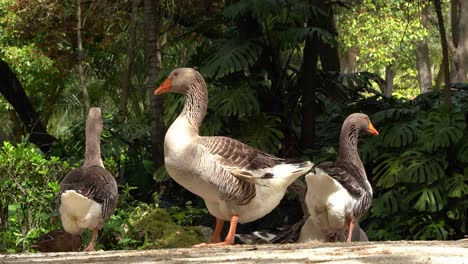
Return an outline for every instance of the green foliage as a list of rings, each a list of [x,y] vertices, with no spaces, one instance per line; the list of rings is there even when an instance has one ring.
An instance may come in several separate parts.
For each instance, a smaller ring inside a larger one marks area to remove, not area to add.
[[[179,226],[173,222],[172,218],[166,210],[150,205],[141,205],[135,209],[136,213],[130,220],[130,222],[138,232],[139,237],[143,240],[143,245],[139,248],[144,249],[173,248],[188,247],[205,241],[202,231],[196,227],[183,227]]]
[[[458,108],[450,113],[446,112],[437,102],[443,99],[440,93],[428,94],[417,97],[413,102],[403,103],[403,108],[391,108],[375,113],[371,118],[382,135],[374,139],[363,139],[379,145],[378,155],[373,154],[374,159],[366,159],[366,166],[372,168],[368,173],[374,183],[374,203],[364,222],[370,239],[453,239],[463,237],[466,233],[466,219],[468,191],[466,152],[467,122],[466,124],[467,108]],[[454,98],[468,98],[468,93],[460,91],[454,94]],[[390,226],[384,226],[389,222],[394,223]],[[432,101],[432,105],[428,105],[427,100]]]
[[[1,218],[7,217],[9,223],[8,230],[1,230],[3,234],[6,231],[6,242],[9,252],[22,252],[30,249],[31,244],[36,237],[53,227],[57,225],[57,220],[55,212],[56,198],[59,191],[59,187],[58,182],[65,174],[69,167],[67,163],[62,162],[56,157],[45,158],[37,148],[32,147],[25,143],[14,146],[5,141],[0,149],[0,208],[8,208],[8,215],[0,215]]]
[[[259,45],[252,41],[237,42],[234,40],[224,40],[215,46],[217,46],[216,51],[209,57],[204,65],[201,69],[202,72],[205,76],[215,78],[220,78],[230,73],[237,72],[245,70],[254,63],[255,63],[260,53],[261,49]]]
[[[359,148],[361,158],[366,168],[367,175],[373,187],[374,194],[372,206],[362,220],[361,225],[371,240],[398,240],[405,239],[414,240],[455,239],[462,238],[467,234],[468,190],[468,168],[467,141],[468,135],[467,124],[468,108],[464,107],[468,99],[468,92],[463,90],[453,92],[454,107],[451,113],[446,112],[444,105],[444,94],[438,91],[431,92],[421,95],[410,101],[370,97],[351,101],[345,106],[325,101],[324,111],[318,119],[318,138],[323,139],[319,153],[312,153],[314,162],[321,162],[335,159],[338,140],[338,132],[342,121],[347,115],[364,109],[380,133],[378,137],[364,137],[360,139]]]
[[[431,53],[440,55],[440,51],[431,44],[440,41],[434,26],[432,31],[424,27],[421,23],[421,13],[423,9],[429,2],[425,3],[414,1],[394,0],[396,1],[364,0],[357,4],[350,5],[349,8],[337,8],[338,41],[341,52],[353,47],[357,52],[357,59],[358,71],[369,71],[384,76],[386,67],[391,67],[397,74],[394,80],[395,89],[394,93],[395,97],[410,98],[419,94],[417,74],[414,59],[414,52],[418,44],[424,40],[428,42],[431,48]],[[432,59],[440,62],[440,57]]]

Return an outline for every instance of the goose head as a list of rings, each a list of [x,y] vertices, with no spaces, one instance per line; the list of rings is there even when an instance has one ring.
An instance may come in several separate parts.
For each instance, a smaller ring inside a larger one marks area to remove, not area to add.
[[[164,93],[171,92],[185,94],[189,93],[192,88],[193,90],[193,83],[198,82],[199,79],[202,78],[201,74],[197,71],[191,68],[177,68],[171,72],[167,79],[155,90],[154,94],[159,95]]]
[[[374,127],[369,118],[367,115],[360,113],[355,113],[350,115],[345,119],[344,124],[347,128],[347,124],[349,124],[357,131],[359,135],[363,135],[368,134],[377,136],[379,133]]]
[[[91,107],[93,108],[90,108],[87,119],[87,127],[90,129],[94,129],[92,130],[96,132],[94,133],[101,133],[103,129],[103,121],[101,112],[100,108],[96,107]]]

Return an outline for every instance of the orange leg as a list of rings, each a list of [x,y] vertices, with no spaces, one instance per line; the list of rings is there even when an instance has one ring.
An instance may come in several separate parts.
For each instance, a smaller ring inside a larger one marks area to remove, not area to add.
[[[234,244],[236,229],[238,221],[238,217],[239,216],[235,215],[231,217],[230,226],[228,234],[224,242],[219,243],[219,245],[232,245]]]
[[[89,244],[84,251],[86,252],[93,251],[94,251],[94,243],[97,237],[98,233],[98,228],[96,227],[97,228],[93,228],[92,232],[92,236],[91,240]]]
[[[222,228],[224,224],[224,220],[216,218],[216,226],[211,238],[209,242],[210,243],[217,243],[221,242],[221,234]]]
[[[238,217],[239,216],[236,215],[232,216],[230,222],[230,226],[228,234],[226,237],[225,241],[217,243],[218,242],[212,243],[204,243],[196,245],[193,246],[195,247],[214,246],[218,246],[233,245],[235,237],[236,229],[238,221]],[[214,240],[216,233],[218,229],[218,223],[222,222],[222,220],[217,219],[217,225],[214,232],[211,240]],[[219,228],[219,232],[221,232],[221,230],[222,224]]]
[[[350,243],[351,241],[352,243],[352,235],[354,227],[355,223],[354,225],[354,221],[352,218],[348,223],[348,234],[346,242]]]

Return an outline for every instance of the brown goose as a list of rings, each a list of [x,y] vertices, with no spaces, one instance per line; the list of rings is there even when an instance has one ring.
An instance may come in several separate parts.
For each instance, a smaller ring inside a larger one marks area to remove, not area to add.
[[[115,179],[104,167],[101,159],[100,150],[100,138],[103,127],[103,122],[100,109],[95,107],[89,110],[86,126],[86,148],[84,165],[69,172],[60,184],[61,188],[59,203],[59,213],[64,230],[73,235],[79,235],[86,229],[92,230],[92,237],[90,243],[85,251],[94,251],[94,243],[98,234],[98,230],[103,227],[105,222],[113,213],[117,205],[118,193],[117,184]]]
[[[62,229],[56,229],[45,234],[37,238],[35,243],[31,246],[41,252],[66,252],[75,251],[79,250],[82,245],[82,240],[80,235],[72,235],[66,232]]]
[[[237,223],[244,223],[253,221],[265,215],[277,206],[284,195],[287,188],[293,181],[310,170],[313,164],[307,161],[295,163],[291,163],[260,151],[231,138],[225,137],[204,137],[199,135],[199,128],[206,114],[208,101],[208,91],[202,75],[196,70],[189,68],[178,68],[173,71],[162,85],[155,91],[156,95],[168,92],[180,93],[186,95],[186,101],[182,112],[172,124],[166,133],[164,145],[166,170],[173,179],[185,188],[204,199],[206,205],[210,213],[216,217],[216,228],[208,244],[226,245],[233,244]],[[230,221],[230,228],[225,241],[221,242],[220,234],[224,221]]]
[[[338,159],[334,162],[325,162],[314,166],[311,173],[306,175],[306,180],[308,187],[306,198],[306,202],[308,209],[310,215],[303,227],[299,238],[299,242],[306,242],[316,240],[323,241],[327,241],[336,234],[348,230],[347,238],[346,242],[351,242],[351,235],[355,224],[363,214],[367,211],[371,204],[372,194],[372,188],[367,179],[366,173],[362,162],[359,156],[357,147],[359,135],[365,134],[378,135],[378,131],[374,128],[367,115],[356,113],[347,117],[341,128]]]

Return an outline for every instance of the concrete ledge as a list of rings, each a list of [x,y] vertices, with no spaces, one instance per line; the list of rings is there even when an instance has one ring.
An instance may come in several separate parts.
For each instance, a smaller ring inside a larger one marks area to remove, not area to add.
[[[0,263],[124,263],[154,263],[158,262],[171,263],[261,263],[363,263],[462,263],[468,264],[468,241],[463,239],[458,241],[396,241],[374,242],[330,243],[295,244],[273,245],[239,245],[227,247],[211,248],[189,248],[133,251],[105,251],[86,253],[48,253],[0,255]]]

